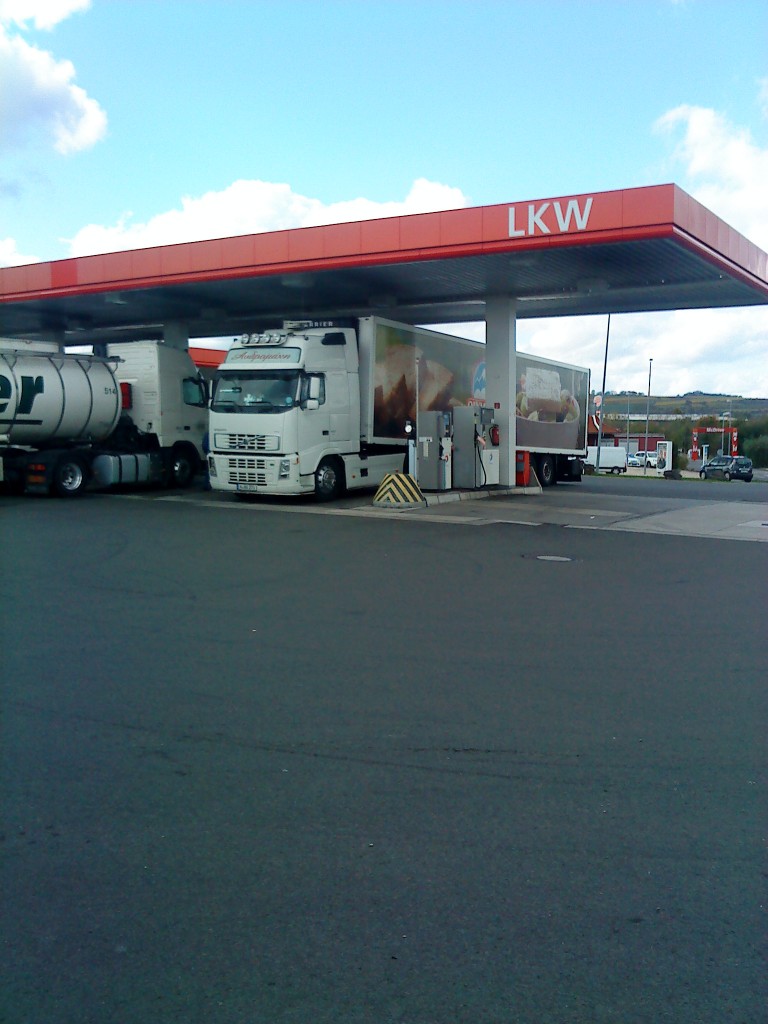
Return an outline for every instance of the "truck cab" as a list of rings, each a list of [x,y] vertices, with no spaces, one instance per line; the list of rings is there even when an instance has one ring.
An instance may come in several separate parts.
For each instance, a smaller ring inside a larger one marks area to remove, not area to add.
[[[151,341],[140,341],[107,345],[107,355],[118,360],[114,373],[120,386],[123,413],[128,415],[137,429],[144,434],[155,436],[160,449],[168,453],[171,483],[177,486],[188,486],[204,459],[203,440],[208,428],[208,400],[206,384],[186,351]]]
[[[356,331],[351,328],[287,325],[283,331],[242,336],[230,350],[213,381],[210,411],[209,470],[212,489],[241,493],[316,494],[322,498],[334,497],[352,482],[360,479],[360,388]]]

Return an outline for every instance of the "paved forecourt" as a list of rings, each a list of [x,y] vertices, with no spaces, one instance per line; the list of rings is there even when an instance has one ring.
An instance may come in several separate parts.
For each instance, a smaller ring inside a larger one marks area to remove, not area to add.
[[[564,485],[547,492],[519,489],[497,493],[426,494],[426,507],[419,507],[415,501],[397,505],[375,507],[373,500],[376,494],[355,495],[331,505],[301,499],[289,502],[266,499],[239,501],[230,496],[198,491],[170,494],[145,493],[120,495],[121,498],[196,505],[227,511],[245,511],[253,513],[279,512],[293,514],[405,519],[417,522],[486,526],[496,523],[515,523],[532,526],[546,524],[585,529],[760,542],[768,542],[768,483],[753,483],[749,494],[753,499],[765,496],[765,501],[741,501],[734,485],[729,489],[728,500],[711,500],[707,491],[716,486],[721,499],[723,485],[676,484],[668,481],[649,481],[645,485],[649,495],[626,494],[621,491],[622,481],[611,481],[605,490],[596,494],[594,481],[585,481],[580,485]],[[702,496],[680,497],[692,487]]]
[[[0,1018],[23,1021],[187,1024],[201,1019],[221,1024],[367,1024],[371,1021],[471,1024],[672,1020],[700,1024],[758,1020],[764,1003],[763,864],[766,711],[763,650],[768,548],[725,540],[711,545],[684,536],[569,529],[617,499],[562,489],[552,506],[571,523],[518,526],[491,513],[478,529],[465,529],[457,510],[493,509],[496,501],[458,502],[445,520],[306,506],[299,515],[196,495],[140,501],[87,495],[77,503],[12,498],[3,501],[5,585],[0,588],[3,886],[7,936],[0,950]]]

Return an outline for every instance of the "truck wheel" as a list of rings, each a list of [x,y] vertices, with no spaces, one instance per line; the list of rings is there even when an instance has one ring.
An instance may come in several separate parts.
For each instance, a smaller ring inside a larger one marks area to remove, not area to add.
[[[555,463],[552,455],[543,455],[538,458],[539,481],[542,488],[552,486],[556,483]]]
[[[63,456],[57,462],[52,475],[52,488],[55,494],[60,497],[73,497],[82,492],[86,483],[86,474],[84,465],[81,459],[75,456]]]
[[[615,475],[619,475],[621,473],[621,469],[618,467],[612,467],[611,469],[611,473]]]
[[[180,446],[172,450],[171,471],[171,480],[174,487],[185,488],[190,486],[196,474],[199,462],[199,458],[196,452],[189,448]]]
[[[322,459],[315,473],[315,493],[318,499],[324,501],[332,500],[340,496],[344,488],[343,468],[338,460],[332,458]]]

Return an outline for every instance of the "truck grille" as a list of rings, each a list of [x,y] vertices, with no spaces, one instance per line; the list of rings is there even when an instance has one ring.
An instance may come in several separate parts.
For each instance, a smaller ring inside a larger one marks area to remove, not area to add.
[[[216,432],[214,446],[219,451],[279,451],[281,438],[277,435],[257,435],[234,433]]]
[[[268,479],[266,460],[262,459],[243,457],[231,458],[226,460],[226,468],[227,480],[230,485],[253,485],[266,486]]]

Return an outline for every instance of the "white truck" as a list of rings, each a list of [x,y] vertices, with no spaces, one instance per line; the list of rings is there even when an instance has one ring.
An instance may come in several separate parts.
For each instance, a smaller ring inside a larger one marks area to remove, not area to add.
[[[241,336],[231,347],[213,380],[209,422],[209,479],[213,490],[242,494],[289,495],[312,494],[327,501],[348,489],[377,486],[387,473],[404,470],[407,420],[415,423],[418,413],[485,404],[485,348],[484,344],[374,317],[353,321],[287,321],[279,331]],[[521,376],[517,415],[518,446],[533,452],[536,467],[544,466],[544,484],[554,483],[556,478],[579,479],[586,446],[586,414],[590,371],[517,354]]]
[[[588,446],[587,455],[584,461],[585,466],[593,471],[608,472],[616,475],[627,472],[628,462],[627,450],[624,446],[602,445],[599,449],[599,468],[598,464],[598,446]]]
[[[3,338],[0,342],[0,482],[26,493],[52,493],[65,497],[76,496],[92,482],[100,486],[161,483],[180,487],[189,485],[205,457],[203,442],[207,429],[207,387],[187,352],[152,341],[106,345],[105,356],[65,352],[52,343]]]

